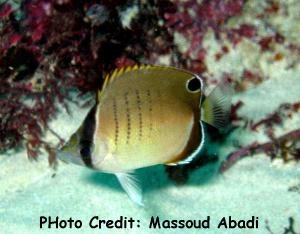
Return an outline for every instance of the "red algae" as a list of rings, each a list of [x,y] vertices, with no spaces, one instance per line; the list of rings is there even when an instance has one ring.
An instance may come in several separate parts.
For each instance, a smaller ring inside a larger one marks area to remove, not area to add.
[[[9,16],[13,11],[13,10],[10,4],[6,3],[5,3],[1,6],[0,13],[0,18],[8,18]]]
[[[287,118],[291,118],[295,114],[299,113],[300,109],[300,102],[290,103],[281,104],[276,111],[265,118],[260,120],[255,123],[250,122],[250,129],[253,131],[257,131],[258,128],[264,128],[267,136],[269,137],[270,141],[265,143],[260,143],[255,141],[244,147],[240,148],[228,155],[226,159],[222,164],[220,170],[221,172],[225,172],[227,170],[239,160],[239,159],[259,153],[264,153],[270,156],[272,159],[277,158],[282,158],[286,162],[293,160],[300,161],[300,150],[299,146],[300,138],[300,129],[296,129],[289,132],[278,137],[275,136],[274,131],[274,127],[282,123],[283,119]]]
[[[273,159],[279,156],[286,162],[291,160],[295,160],[300,161],[300,149],[295,142],[299,142],[300,136],[300,128],[292,131],[277,138],[275,138],[270,141],[266,143],[262,143],[254,142],[244,147],[237,150],[229,155],[225,161],[222,164],[220,168],[220,172],[224,172],[236,163],[239,159],[259,153],[265,153]]]
[[[201,74],[206,71],[206,66],[205,61],[206,55],[206,51],[203,45],[203,40],[206,33],[211,29],[214,33],[216,38],[220,44],[223,44],[224,36],[234,46],[241,42],[244,38],[254,41],[256,43],[262,43],[262,50],[267,50],[268,45],[264,45],[263,39],[259,38],[257,34],[257,27],[249,23],[243,23],[237,27],[233,28],[226,27],[226,22],[233,17],[241,16],[243,13],[243,8],[246,2],[242,0],[236,1],[224,1],[214,0],[212,1],[203,1],[199,2],[195,1],[176,1],[177,11],[168,12],[164,14],[165,23],[171,33],[180,33],[189,42],[187,50],[180,55],[184,60],[178,60],[178,58],[178,53],[174,47],[174,54],[177,58],[172,60],[172,64],[176,66],[181,66]],[[215,55],[216,61],[220,60],[229,50],[227,46],[223,46],[222,50]],[[281,43],[285,40],[279,33],[275,33],[271,38],[271,41],[277,43]]]

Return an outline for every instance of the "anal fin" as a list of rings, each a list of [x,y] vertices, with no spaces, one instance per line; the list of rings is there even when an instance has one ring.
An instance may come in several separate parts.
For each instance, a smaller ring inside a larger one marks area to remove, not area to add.
[[[118,172],[119,173],[115,173],[115,174],[119,181],[122,187],[126,192],[133,202],[141,206],[143,206],[144,205],[142,199],[143,201],[142,195],[142,191],[138,183],[138,181],[134,176],[132,173]]]

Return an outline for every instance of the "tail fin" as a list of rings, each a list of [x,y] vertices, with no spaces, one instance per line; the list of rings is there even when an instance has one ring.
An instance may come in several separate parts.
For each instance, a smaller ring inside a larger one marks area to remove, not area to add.
[[[201,119],[205,122],[217,128],[225,128],[229,121],[230,110],[231,104],[231,99],[233,94],[233,90],[229,83],[228,82],[224,82],[216,86],[213,90],[205,99],[202,105],[202,112]]]

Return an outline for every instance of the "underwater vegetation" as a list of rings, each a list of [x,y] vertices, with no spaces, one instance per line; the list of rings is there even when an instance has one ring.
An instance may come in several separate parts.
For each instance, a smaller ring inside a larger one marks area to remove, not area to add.
[[[220,169],[223,172],[229,168],[235,161],[243,157],[255,154],[255,153],[264,152],[273,159],[279,156],[281,158],[286,162],[293,160],[300,161],[300,152],[299,143],[300,133],[300,129],[297,129],[278,137],[275,136],[274,129],[275,124],[281,124],[284,118],[287,118],[298,112],[300,108],[300,103],[294,103],[292,104],[284,104],[280,105],[277,111],[271,114],[265,118],[255,123],[250,123],[250,129],[254,131],[261,125],[265,127],[265,132],[268,137],[271,141],[261,144],[256,141],[242,148],[235,151],[229,155],[227,159],[222,165]]]
[[[187,69],[200,75],[209,89],[222,80],[230,81],[237,94],[231,109],[231,124],[225,133],[212,133],[211,140],[220,146],[235,136],[240,129],[244,129],[246,134],[264,133],[264,140],[256,139],[233,146],[219,170],[224,172],[240,158],[262,152],[271,158],[281,158],[285,161],[300,161],[300,128],[294,125],[285,132],[281,131],[286,121],[299,116],[300,106],[299,100],[290,102],[275,100],[276,104],[271,112],[256,119],[243,114],[242,109],[251,105],[242,98],[243,94],[272,80],[272,68],[278,66],[287,71],[298,69],[300,54],[299,33],[297,25],[291,25],[289,19],[295,19],[297,13],[293,11],[299,4],[295,1],[288,2],[271,0],[265,1],[227,0],[179,1],[180,0],[148,1],[119,0],[115,1],[101,0],[87,1],[67,0],[32,0],[28,1],[0,1],[0,153],[24,145],[29,158],[36,159],[43,149],[48,152],[50,164],[54,165],[57,160],[53,150],[58,147],[43,139],[44,132],[48,130],[55,134],[55,129],[50,129],[49,123],[58,113],[57,103],[62,104],[68,112],[68,102],[76,102],[69,93],[76,88],[82,95],[90,92],[95,93],[102,85],[103,77],[113,69],[136,64],[162,64]],[[203,156],[188,165],[165,168],[170,177],[179,183],[186,181],[190,171],[208,163],[218,161],[218,156],[210,154],[209,150],[204,150]],[[292,31],[281,27],[275,19],[285,15],[287,27],[295,27]],[[239,55],[242,65],[225,61]],[[245,54],[239,54],[240,48],[244,48]]]

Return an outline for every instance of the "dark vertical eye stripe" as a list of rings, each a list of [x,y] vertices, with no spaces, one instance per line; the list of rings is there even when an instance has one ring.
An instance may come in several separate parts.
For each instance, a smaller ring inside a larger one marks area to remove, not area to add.
[[[138,110],[139,126],[139,139],[141,140],[143,132],[142,131],[143,127],[142,116],[141,101],[140,95],[138,90],[135,90],[136,94],[136,101]]]
[[[115,126],[115,134],[114,138],[115,136],[114,140],[116,147],[118,143],[119,129],[119,125],[117,115],[117,106],[116,99],[113,99],[113,115]]]
[[[80,155],[82,159],[86,166],[91,167],[93,167],[91,157],[92,150],[93,144],[93,137],[95,130],[95,123],[96,121],[95,116],[97,105],[95,105],[90,111],[84,121],[82,126],[82,130],[80,134],[80,139],[79,143],[80,151]]]
[[[126,143],[128,144],[130,139],[131,131],[131,117],[129,105],[128,92],[126,92],[124,96],[125,103],[126,109],[127,126],[127,132]]]

